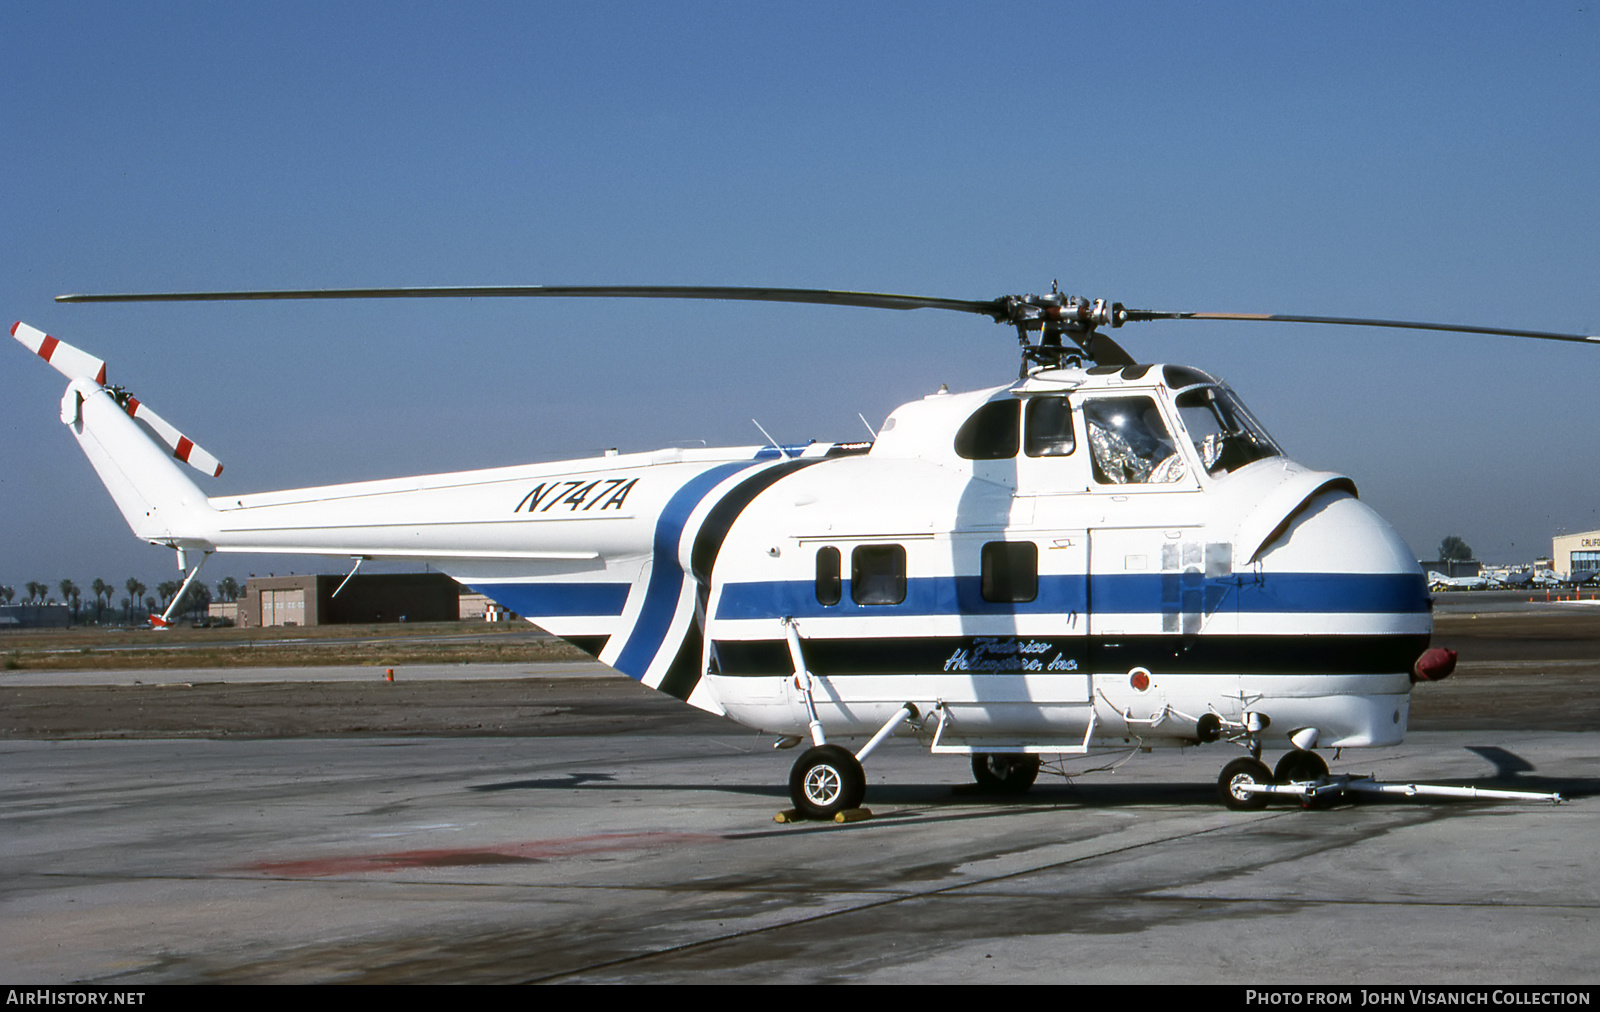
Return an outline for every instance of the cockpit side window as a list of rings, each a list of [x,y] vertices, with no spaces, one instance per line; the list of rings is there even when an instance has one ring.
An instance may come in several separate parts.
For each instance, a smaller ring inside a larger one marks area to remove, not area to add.
[[[955,450],[960,457],[971,460],[993,460],[1014,458],[1017,454],[1020,442],[1019,421],[1020,405],[1015,399],[988,402],[975,411],[962,425],[955,438]]]
[[[1070,400],[1063,396],[1037,396],[1028,400],[1025,412],[1025,452],[1028,457],[1059,456],[1069,455],[1076,449]]]
[[[1084,401],[1084,415],[1096,482],[1103,484],[1166,484],[1181,481],[1186,473],[1184,462],[1154,400],[1147,396],[1090,398]]]
[[[1220,386],[1201,386],[1182,391],[1175,399],[1181,419],[1207,472],[1213,475],[1227,473],[1254,461],[1282,454],[1280,450],[1250,413],[1241,404],[1228,388]]]

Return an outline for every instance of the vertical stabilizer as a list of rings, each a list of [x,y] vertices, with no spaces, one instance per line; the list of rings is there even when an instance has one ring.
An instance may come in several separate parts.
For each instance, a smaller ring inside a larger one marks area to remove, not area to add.
[[[216,525],[214,509],[172,456],[151,437],[104,388],[88,378],[74,379],[64,394],[61,415],[136,535],[151,542],[199,547],[209,546]]]

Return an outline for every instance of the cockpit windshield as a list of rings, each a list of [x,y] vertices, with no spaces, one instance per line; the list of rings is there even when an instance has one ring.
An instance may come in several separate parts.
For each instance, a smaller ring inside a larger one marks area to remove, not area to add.
[[[1177,393],[1175,400],[1181,419],[1207,472],[1213,475],[1227,473],[1260,459],[1281,455],[1281,450],[1227,386],[1210,384],[1190,388]]]

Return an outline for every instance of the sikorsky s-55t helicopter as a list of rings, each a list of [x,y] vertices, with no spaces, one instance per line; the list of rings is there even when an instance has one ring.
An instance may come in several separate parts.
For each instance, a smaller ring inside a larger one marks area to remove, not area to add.
[[[1228,741],[1249,752],[1224,766],[1217,789],[1229,807],[1256,807],[1284,785],[1328,782],[1322,750],[1401,742],[1413,682],[1448,676],[1455,655],[1431,646],[1428,583],[1408,547],[1344,477],[1290,461],[1228,385],[1190,366],[1140,364],[1103,331],[1139,321],[1194,319],[1348,324],[1599,342],[1600,337],[1400,321],[1250,314],[1152,312],[1055,292],[975,301],[805,289],[640,287],[488,287],[60,296],[70,302],[431,297],[629,297],[766,301],[970,312],[1016,328],[1023,364],[1016,382],[967,393],[938,392],[895,409],[869,442],[678,449],[244,495],[207,497],[173,458],[214,476],[222,465],[120,387],[107,385],[104,362],[19,322],[12,335],[69,377],[60,413],[138,537],[176,549],[188,586],[213,551],[424,560],[642,683],[795,745],[810,739],[789,777],[797,810],[822,818],[862,804],[865,761],[890,734],[918,734],[936,754],[970,754],[978,783],[997,792],[1027,790],[1045,757]],[[1259,759],[1265,747],[1287,749],[1273,770]],[[853,754],[836,742],[867,738]]]

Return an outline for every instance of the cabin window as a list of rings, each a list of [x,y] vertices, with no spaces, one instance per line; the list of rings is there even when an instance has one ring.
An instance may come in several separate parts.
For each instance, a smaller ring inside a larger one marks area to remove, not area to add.
[[[1015,458],[1019,448],[1019,402],[1009,399],[986,403],[971,415],[958,431],[955,440],[955,450],[960,457],[971,460],[990,460]]]
[[[1037,546],[1032,542],[991,542],[983,545],[981,560],[981,590],[984,601],[996,603],[1021,603],[1036,600],[1038,591],[1038,565]]]
[[[1182,459],[1154,400],[1147,396],[1092,398],[1084,402],[1084,414],[1096,482],[1104,484],[1174,483],[1181,480],[1187,473]]]
[[[906,555],[902,545],[864,545],[854,548],[852,555],[852,600],[859,605],[891,605],[903,603],[906,595]]]
[[[1028,399],[1026,410],[1025,451],[1027,456],[1032,457],[1071,455],[1075,448],[1075,441],[1071,405],[1068,398],[1059,396],[1041,396]]]
[[[819,549],[816,556],[815,596],[819,604],[826,606],[837,605],[842,597],[842,582],[841,555],[838,548],[829,546]]]

